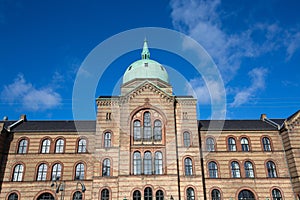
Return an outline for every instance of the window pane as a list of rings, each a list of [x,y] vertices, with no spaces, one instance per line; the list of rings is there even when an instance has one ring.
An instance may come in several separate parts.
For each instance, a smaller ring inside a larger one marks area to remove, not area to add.
[[[145,112],[144,115],[144,140],[149,140],[153,139],[150,137],[152,137],[151,128],[151,117],[149,112]]]
[[[104,147],[107,147],[105,148],[110,147],[111,147],[111,133],[110,132],[106,132],[104,136]]]
[[[53,164],[52,173],[52,180],[57,180],[61,178],[61,174],[62,168],[61,164],[55,164],[54,166]]]
[[[158,141],[162,140],[162,125],[160,120],[156,120],[154,123],[154,140]]]
[[[25,154],[27,151],[27,147],[28,141],[26,139],[22,139],[19,143],[18,152],[20,154]]]
[[[163,162],[162,153],[160,152],[156,152],[155,155],[155,174],[163,174]]]
[[[239,193],[238,198],[238,200],[255,200],[254,194],[250,191],[248,190],[243,190]]]
[[[133,200],[141,200],[141,192],[137,190],[135,192],[134,190],[133,196]]]
[[[54,196],[53,198],[52,194],[48,193],[44,193],[40,195],[37,199],[38,200],[54,200]]]
[[[134,131],[133,129],[134,133],[134,140],[138,141],[141,140],[141,125],[140,121],[136,120],[135,122],[134,120]]]
[[[244,165],[245,169],[245,176],[248,178],[254,178],[254,173],[253,166],[251,162],[247,161],[247,163],[246,161]]]
[[[76,165],[76,171],[75,180],[83,180],[84,178],[84,164],[82,163],[80,163]]]
[[[234,138],[228,138],[228,150],[231,151],[236,151],[236,142]]]
[[[38,170],[37,181],[44,181],[46,180],[47,170],[47,165],[45,164],[41,164],[40,166],[39,164]]]
[[[110,160],[108,159],[104,159],[102,167],[102,176],[110,176]]]
[[[134,152],[133,165],[134,172],[133,170],[134,175],[138,175],[141,174],[141,167],[142,163],[141,156],[140,152]]]
[[[192,160],[190,158],[186,158],[184,162],[185,168],[185,175],[193,175],[193,171]]]
[[[144,174],[147,175],[152,174],[152,157],[151,152],[145,152],[144,157]]]
[[[189,147],[191,145],[190,138],[190,133],[188,132],[184,132],[184,145],[185,147]]]
[[[282,196],[280,191],[277,189],[273,189],[272,192],[272,196],[273,200],[282,200]]]
[[[215,151],[215,147],[214,140],[213,138],[207,138],[206,141],[206,147],[207,151]]]
[[[44,139],[46,140],[43,140],[42,144],[41,153],[49,153],[50,149],[50,140],[48,139]]]
[[[241,139],[242,151],[247,152],[249,151],[249,146],[248,139],[247,138],[243,138]]]
[[[63,153],[64,147],[64,140],[62,139],[60,139],[56,141],[55,153]]]
[[[11,181],[22,181],[23,173],[24,168],[23,165],[19,164],[15,166],[13,176],[13,180]]]
[[[211,193],[212,197],[212,200],[221,200],[221,195],[219,190],[215,189],[213,190],[212,191],[212,195]]]
[[[231,167],[232,177],[235,178],[240,178],[240,171],[239,164],[238,163],[234,161],[234,162],[231,163]]]
[[[85,153],[86,151],[86,140],[84,139],[80,139],[78,143],[78,153]]]
[[[277,177],[276,168],[275,164],[271,161],[269,161],[268,163],[267,161],[267,166],[268,176],[269,178],[273,178]]]
[[[18,195],[15,193],[13,193],[9,195],[8,200],[18,200]]]
[[[264,137],[262,141],[263,141],[263,145],[264,151],[271,151],[271,146],[269,138],[265,137]]]
[[[217,164],[214,162],[210,162],[209,165],[209,177],[212,178],[218,178],[218,173]]]
[[[145,188],[144,193],[144,200],[152,200],[152,189],[150,187],[146,187],[148,188]]]
[[[195,200],[195,196],[194,189],[192,188],[188,188],[186,193],[187,195],[187,200]]]
[[[164,194],[162,190],[158,190],[156,193],[156,200],[164,200]]]
[[[103,189],[101,192],[101,200],[109,200],[109,190],[107,189]]]
[[[73,195],[73,200],[82,200],[82,193],[80,191],[76,191]]]

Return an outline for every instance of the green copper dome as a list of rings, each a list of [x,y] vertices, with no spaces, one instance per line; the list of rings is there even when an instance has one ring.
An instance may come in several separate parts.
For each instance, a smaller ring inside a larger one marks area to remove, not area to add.
[[[127,69],[123,76],[123,84],[135,79],[159,79],[169,84],[169,80],[167,72],[165,68],[159,63],[155,61],[150,59],[150,53],[148,49],[147,42],[145,39],[144,43],[143,50],[141,54],[142,59],[135,62],[130,65]]]

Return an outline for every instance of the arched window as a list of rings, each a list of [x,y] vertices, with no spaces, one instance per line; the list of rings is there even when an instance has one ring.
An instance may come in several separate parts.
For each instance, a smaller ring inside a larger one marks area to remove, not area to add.
[[[185,174],[186,176],[193,175],[193,168],[192,159],[190,158],[185,158],[184,162],[185,170]]]
[[[142,170],[141,171],[142,165],[142,161],[140,152],[136,151],[135,153],[134,151],[133,160],[133,171],[134,175],[140,175]]]
[[[58,139],[56,142],[55,149],[55,153],[63,153],[64,149],[64,140],[62,139]]]
[[[211,200],[221,200],[221,195],[219,190],[217,189],[213,189],[211,193],[211,198],[212,196]]]
[[[283,199],[281,194],[280,190],[276,189],[273,189],[272,192],[272,196],[273,200],[282,200]]]
[[[151,117],[150,112],[145,112],[144,115],[144,140],[150,140],[152,139],[151,122]]]
[[[262,141],[263,145],[263,150],[266,151],[271,151],[271,146],[270,139],[267,137],[263,137]]]
[[[102,176],[110,176],[110,166],[111,168],[110,160],[107,158],[103,160],[102,169]]]
[[[253,165],[250,161],[246,161],[244,164],[245,173],[245,177],[248,178],[254,178],[254,172]]]
[[[73,195],[73,199],[71,200],[82,200],[82,192],[78,191],[76,191]]]
[[[134,140],[137,141],[141,140],[141,122],[139,120],[135,120],[134,123],[133,133],[134,135]]]
[[[23,177],[23,174],[24,168],[22,164],[17,164],[14,168],[13,174],[12,181],[22,181]]]
[[[107,189],[103,189],[101,192],[101,200],[109,200],[109,190]]]
[[[160,120],[155,120],[154,123],[154,139],[155,141],[159,141],[162,140],[162,124]]]
[[[61,178],[61,174],[62,168],[61,164],[57,163],[53,165],[52,170],[52,180],[59,180]]]
[[[215,146],[214,139],[210,137],[206,139],[206,150],[209,151],[215,151]]]
[[[240,168],[238,162],[234,161],[232,162],[231,163],[231,174],[233,178],[240,178]]]
[[[228,151],[236,151],[236,142],[234,138],[230,137],[228,139]]]
[[[159,152],[155,152],[154,165],[155,163],[155,174],[163,174],[163,158],[162,153],[158,151]]]
[[[110,132],[106,132],[104,135],[104,147],[106,148],[111,147],[111,133]]]
[[[54,196],[52,194],[48,193],[43,193],[40,195],[39,196],[37,199],[38,200],[55,200]]]
[[[158,190],[156,193],[156,200],[164,200],[164,194],[162,190]]]
[[[144,200],[152,200],[152,189],[150,187],[146,187],[144,191]]]
[[[210,161],[208,165],[209,169],[209,177],[212,178],[218,178],[218,171],[217,164],[215,162],[211,161],[211,163]]]
[[[83,163],[79,163],[76,165],[75,172],[75,180],[83,180],[84,178],[85,169],[84,169],[85,167]]]
[[[49,153],[50,151],[50,140],[48,139],[46,139],[42,141],[42,144],[41,153]]]
[[[195,193],[193,188],[189,187],[188,189],[187,187],[186,196],[187,200],[195,200]]]
[[[85,153],[86,151],[86,143],[87,145],[86,139],[80,139],[78,142],[78,148],[77,152],[80,153]]]
[[[247,190],[242,190],[238,195],[238,200],[255,200],[255,196],[254,195],[251,191]]]
[[[189,132],[185,132],[183,133],[184,141],[184,146],[186,147],[190,147],[191,146],[190,133]]]
[[[242,151],[247,152],[249,151],[249,143],[247,138],[243,138],[242,137],[241,142]]]
[[[8,196],[8,200],[18,200],[18,196],[17,193],[12,193]]]
[[[133,200],[141,200],[141,192],[139,190],[135,190],[137,191],[134,191],[133,196]]]
[[[147,175],[152,174],[152,157],[151,152],[147,151],[146,153],[145,151],[144,158],[144,174]]]
[[[22,139],[19,143],[18,148],[18,154],[23,154],[27,153],[27,149],[28,141],[26,139]]]
[[[38,170],[37,179],[35,180],[40,181],[44,181],[46,180],[47,172],[47,165],[44,163],[43,163],[39,165]]]
[[[276,170],[276,166],[275,166],[274,162],[270,161],[269,160],[266,164],[267,169],[268,173],[268,177],[271,178],[276,178],[277,176]]]

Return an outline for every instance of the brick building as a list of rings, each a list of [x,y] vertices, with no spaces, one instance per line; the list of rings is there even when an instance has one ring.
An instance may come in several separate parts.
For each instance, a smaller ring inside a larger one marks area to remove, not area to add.
[[[299,111],[286,119],[269,120],[264,114],[257,120],[231,120],[219,121],[197,120],[196,109],[196,99],[190,96],[173,96],[166,69],[158,62],[151,60],[146,41],[142,53],[142,59],[131,64],[124,73],[120,96],[100,96],[97,100],[97,119],[92,121],[28,121],[24,115],[17,121],[0,121],[1,134],[0,139],[0,199],[10,200],[29,199],[38,200],[49,199],[91,199],[112,200],[119,199],[148,200],[177,199],[194,200],[210,199],[214,200],[225,199],[239,200],[266,199],[297,199],[300,192],[299,168],[300,164],[299,144],[300,138]]]

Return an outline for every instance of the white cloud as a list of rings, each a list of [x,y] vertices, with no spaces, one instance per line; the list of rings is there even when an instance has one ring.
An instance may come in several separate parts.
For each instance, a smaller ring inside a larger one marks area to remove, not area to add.
[[[296,50],[300,49],[300,32],[297,32],[293,33],[288,33],[288,36],[286,40],[285,39],[285,43],[287,47],[287,60],[291,59],[291,58],[296,51]]]
[[[196,79],[193,79],[187,83],[186,84],[186,89],[188,94],[193,96],[197,99],[200,104],[209,104],[212,102],[216,102],[214,103],[220,102],[222,101],[224,97],[222,94],[224,94],[223,87],[224,86],[220,85],[220,82],[213,80],[209,80],[205,82],[202,79],[198,78],[194,78]]]
[[[25,77],[24,79],[23,75],[18,75],[14,82],[8,85],[5,85],[3,91],[1,92],[1,96],[4,97],[4,101],[10,104],[11,105],[20,104],[22,108],[22,109],[31,111],[44,110],[50,109],[59,106],[61,103],[61,96],[50,87],[39,88],[35,88],[31,83],[26,82]]]
[[[269,71],[265,68],[261,68],[255,68],[251,70],[248,74],[251,80],[251,85],[238,91],[235,96],[234,99],[233,103],[229,104],[233,107],[237,107],[241,105],[249,102],[251,98],[255,97],[256,96],[258,92],[262,91],[265,87],[265,79],[268,72]]]
[[[200,43],[213,59],[221,73],[223,81],[229,91],[229,82],[234,79],[238,73],[241,64],[245,58],[258,58],[264,56],[265,54],[279,50],[286,51],[286,60],[288,61],[300,47],[300,33],[292,29],[283,29],[278,21],[270,23],[260,22],[251,23],[243,28],[239,27],[239,32],[234,29],[227,29],[222,22],[222,17],[223,9],[221,0],[172,0],[170,3],[172,10],[171,14],[173,26],[178,30],[190,36]],[[267,70],[266,68],[255,68],[248,73],[252,83],[248,88],[235,88],[230,95],[234,95],[234,101],[231,106],[236,107],[245,103],[257,95],[259,90],[264,89]],[[209,104],[212,99],[209,95],[207,88],[203,81],[196,78],[188,83],[193,86],[193,91],[187,88],[188,94],[196,94],[200,104]],[[219,88],[215,87],[213,94],[217,92]],[[214,82],[207,82],[206,84],[214,85]],[[237,17],[233,12],[232,16]]]

